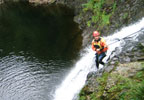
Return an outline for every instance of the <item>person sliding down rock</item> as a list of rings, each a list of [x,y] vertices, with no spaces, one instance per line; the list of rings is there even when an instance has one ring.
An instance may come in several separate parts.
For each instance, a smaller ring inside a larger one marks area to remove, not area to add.
[[[100,37],[100,33],[98,31],[94,31],[93,34],[94,39],[92,41],[92,47],[93,51],[97,51],[96,52],[95,56],[96,54],[96,59],[95,60],[97,69],[99,69],[99,63],[103,65],[106,64],[102,61],[103,59],[106,55],[106,51],[108,50],[108,46],[107,46],[105,41],[104,38]]]

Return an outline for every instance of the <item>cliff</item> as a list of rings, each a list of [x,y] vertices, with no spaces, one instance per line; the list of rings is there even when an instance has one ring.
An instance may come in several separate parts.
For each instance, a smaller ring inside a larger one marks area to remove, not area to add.
[[[36,4],[62,4],[74,9],[75,13],[74,21],[78,23],[79,24],[79,28],[83,30],[83,44],[84,48],[88,44],[86,43],[91,42],[92,36],[93,35],[91,35],[94,30],[98,30],[102,35],[107,35],[111,34],[117,30],[121,29],[124,26],[126,26],[138,20],[144,16],[144,1],[142,0],[27,0],[31,3]]]
[[[144,35],[144,29],[138,37],[137,37],[139,41],[135,41],[130,39],[125,41],[127,43],[129,43],[123,47],[122,52],[114,56],[106,66],[104,66],[104,68],[99,70],[98,72],[93,72],[89,73],[87,79],[86,84],[79,94],[79,100],[133,100],[143,100],[144,98],[144,79],[143,81],[144,75],[144,43],[143,39]]]
[[[138,42],[128,41],[129,43],[126,48],[123,52],[111,59],[110,63],[104,67],[104,68],[97,72],[93,72],[88,75],[86,84],[79,94],[79,100],[127,100],[131,99],[138,100],[142,100],[144,99],[143,95],[144,91],[144,80],[143,82],[144,74],[144,43],[143,39],[144,35],[140,36],[139,35],[139,40]],[[87,44],[91,42],[92,36],[92,32],[95,30],[101,31],[102,35],[108,35],[120,29],[124,26],[126,26],[140,19],[144,16],[144,1],[142,0],[30,0],[28,1],[32,3],[43,4],[52,4],[50,3],[58,4],[62,4],[74,9],[75,13],[74,21],[78,23],[79,24],[79,28],[83,30],[83,47],[87,46]],[[129,50],[127,48],[131,47],[132,45],[136,47]]]
[[[122,64],[119,63],[117,64],[109,66],[102,71],[100,72],[94,73],[89,74],[88,78],[87,83],[83,89],[81,91],[79,95],[80,96],[79,100],[133,100],[143,100],[144,98],[144,80],[143,82],[144,74],[144,62],[130,62],[132,63]],[[100,73],[103,72],[103,74]],[[113,66],[113,68],[111,67]]]
[[[79,94],[79,99],[82,100],[118,100],[127,100],[131,99],[138,100],[142,100],[144,99],[143,95],[144,91],[144,80],[143,82],[144,74],[144,43],[143,39],[144,35],[140,36],[139,35],[140,41],[136,42],[137,43],[130,41],[132,42],[127,41],[131,44],[128,44],[126,48],[128,48],[132,46],[132,45],[136,47],[131,49],[130,50],[126,49],[120,54],[111,59],[110,64],[106,65],[103,69],[97,72],[93,72],[88,75],[86,84]],[[95,29],[96,30],[100,31],[102,35],[107,35],[111,34],[115,31],[120,29],[124,26],[126,26],[140,19],[144,16],[144,0],[28,0],[28,3],[29,2],[36,5],[43,4],[62,4],[74,9],[75,13],[74,21],[78,23],[79,24],[79,28],[83,30],[83,47],[84,47],[91,44],[90,43],[92,38],[92,33]],[[19,0],[14,0],[17,1],[21,1]]]

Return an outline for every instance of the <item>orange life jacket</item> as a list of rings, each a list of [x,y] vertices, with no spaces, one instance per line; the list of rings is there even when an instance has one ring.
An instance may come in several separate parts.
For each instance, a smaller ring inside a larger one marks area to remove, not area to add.
[[[92,44],[92,49],[98,53],[99,54],[100,54],[107,51],[108,49],[108,48],[105,41],[101,36],[98,41],[97,39],[97,41],[93,39]],[[100,49],[100,51],[97,51],[97,49]]]

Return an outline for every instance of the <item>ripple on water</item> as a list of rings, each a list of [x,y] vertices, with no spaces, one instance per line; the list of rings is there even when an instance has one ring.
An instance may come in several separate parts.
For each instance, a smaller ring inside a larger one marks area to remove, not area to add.
[[[0,96],[2,100],[29,100],[33,99],[38,100],[48,100],[45,98],[50,98],[48,97],[48,93],[49,91],[49,94],[52,87],[54,81],[55,82],[56,81],[51,79],[53,78],[56,79],[59,77],[53,77],[54,74],[57,75],[57,71],[55,71],[56,73],[55,72],[51,70],[56,70],[51,66],[50,65],[51,69],[48,69],[48,65],[53,64],[51,60],[50,63],[51,64],[42,63],[35,61],[37,62],[26,61],[25,57],[12,55],[13,56],[8,56],[1,58],[0,67]]]

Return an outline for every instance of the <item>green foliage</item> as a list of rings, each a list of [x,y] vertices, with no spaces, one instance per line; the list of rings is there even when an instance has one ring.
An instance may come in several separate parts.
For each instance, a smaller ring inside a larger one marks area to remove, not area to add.
[[[137,48],[138,48],[142,51],[144,52],[144,47],[140,42],[137,46]]]
[[[109,14],[110,15],[106,15],[105,12],[103,12],[104,14],[102,14],[102,25],[109,24],[111,22],[109,20],[111,15]]]
[[[86,97],[84,96],[80,96],[79,100],[86,100]]]
[[[99,100],[97,98],[97,94],[96,93],[92,93],[90,96],[90,100]]]
[[[83,7],[84,5],[83,11],[85,11],[85,12],[89,10],[92,10],[93,8],[93,6],[92,6],[94,2],[94,0],[89,0],[89,2],[85,4],[82,4]]]
[[[129,78],[127,78],[117,75],[114,76],[117,77],[118,82],[115,84],[117,85],[115,85],[108,90],[108,92],[119,92],[123,90],[124,89],[129,89],[130,87],[128,86],[131,86],[131,80],[130,82]]]
[[[87,24],[88,27],[92,26],[91,25],[91,21],[88,21]]]
[[[128,78],[123,78],[125,77],[121,78],[121,79],[125,81],[123,85],[124,88],[121,90],[125,90],[127,91],[122,91],[120,95],[119,94],[120,100],[144,100],[144,79],[143,81],[144,75],[144,68],[142,68],[142,70],[136,73],[136,74],[132,79]],[[142,67],[144,67],[143,64],[142,62]]]
[[[124,13],[123,18],[124,19],[126,19],[128,17],[128,13]]]
[[[97,24],[98,23],[100,27],[100,24],[102,28],[105,24],[106,25],[110,24],[110,18],[114,11],[115,11],[116,7],[116,2],[114,2],[112,7],[108,8],[108,9],[112,8],[112,9],[111,13],[107,14],[106,11],[103,6],[104,6],[105,2],[105,0],[89,0],[88,3],[82,5],[83,7],[83,12],[85,13],[89,11],[91,11],[93,14],[94,15],[90,17],[92,18],[87,22],[87,26],[90,27],[92,23]]]
[[[121,94],[119,96],[120,100],[144,100],[144,81],[143,81],[139,83],[134,83],[130,86],[128,87],[130,88],[126,91],[121,92]],[[129,85],[126,86],[127,88],[128,86]]]
[[[115,11],[116,7],[116,2],[114,2],[113,6],[112,9],[113,7],[112,13]]]
[[[90,97],[91,97],[91,100],[100,100],[101,97],[104,91],[107,81],[107,79],[109,75],[109,73],[105,72],[104,74],[103,72],[103,76],[99,78],[97,78],[97,82],[99,83],[98,92],[97,93],[93,93]]]
[[[87,100],[86,96],[84,95],[87,95],[88,87],[86,86],[80,91],[79,96],[80,97],[79,100]]]
[[[98,78],[97,77],[97,81],[101,84],[105,84],[108,77],[109,73],[107,73],[105,72],[102,77]]]
[[[139,84],[141,85],[137,87],[133,93],[135,94],[131,96],[133,97],[132,98],[135,100],[144,100],[144,81],[141,82],[143,83]]]

